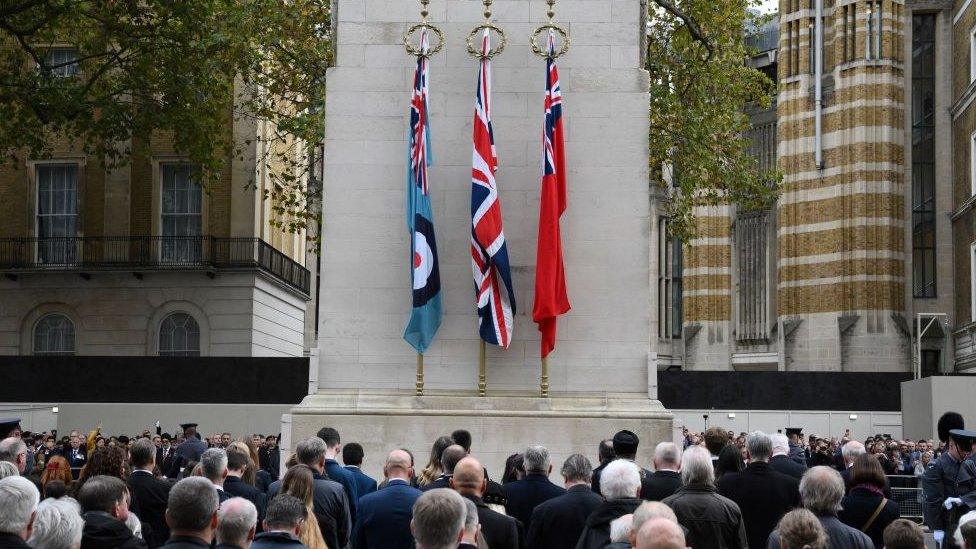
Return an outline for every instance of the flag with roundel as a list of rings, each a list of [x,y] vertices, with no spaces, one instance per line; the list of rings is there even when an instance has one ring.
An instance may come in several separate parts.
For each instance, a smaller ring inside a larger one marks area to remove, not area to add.
[[[429,136],[430,129],[428,114],[428,77],[429,63],[426,56],[418,56],[410,112],[410,137],[408,141],[407,180],[407,225],[411,236],[410,261],[412,288],[412,308],[411,315],[403,336],[406,341],[420,353],[424,353],[430,346],[441,324],[442,312],[438,258],[429,191],[428,166],[432,163]],[[421,51],[429,51],[427,29],[421,31]]]

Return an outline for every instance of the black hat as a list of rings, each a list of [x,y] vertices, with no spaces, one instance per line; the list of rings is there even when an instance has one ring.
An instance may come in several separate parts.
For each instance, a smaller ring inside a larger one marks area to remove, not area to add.
[[[785,430],[787,436],[802,436],[802,428],[788,427]]]
[[[20,424],[21,418],[0,418],[0,439],[10,437],[13,432],[21,430]]]
[[[161,440],[172,440],[172,436],[168,433],[165,432],[160,435]]]
[[[971,451],[974,441],[976,441],[976,431],[961,429],[950,429],[949,434],[953,441],[963,450],[967,452]]]
[[[965,423],[963,417],[959,413],[950,411],[943,414],[939,419],[937,423],[937,432],[940,441],[945,442],[949,440],[951,430],[965,428]]]
[[[196,423],[184,423],[179,426],[184,430],[185,430],[189,428],[195,428],[199,425]]]
[[[614,451],[618,456],[630,456],[636,454],[639,443],[639,439],[636,434],[628,430],[622,430],[615,434],[612,440]]]
[[[128,443],[131,440],[125,435],[120,435],[117,440],[121,443],[124,444]]]

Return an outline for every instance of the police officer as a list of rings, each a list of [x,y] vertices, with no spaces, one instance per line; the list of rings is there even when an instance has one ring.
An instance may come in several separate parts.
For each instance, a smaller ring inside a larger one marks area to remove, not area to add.
[[[923,473],[921,483],[924,497],[923,512],[923,520],[935,534],[937,540],[942,536],[945,540],[943,547],[953,547],[952,536],[959,518],[971,505],[976,509],[976,464],[966,460],[976,439],[976,432],[964,430],[962,417],[958,413],[950,412],[943,415],[938,422],[939,437],[947,442],[946,450],[932,466]]]
[[[177,478],[181,470],[190,462],[199,462],[202,454],[208,449],[207,444],[202,441],[197,433],[198,423],[185,423],[180,425],[183,430],[184,438],[183,442],[176,448],[174,460],[170,470],[166,475],[170,478]]]
[[[789,446],[788,457],[795,462],[807,466],[807,456],[802,445],[802,428],[787,427],[785,430],[789,441],[788,444]]]

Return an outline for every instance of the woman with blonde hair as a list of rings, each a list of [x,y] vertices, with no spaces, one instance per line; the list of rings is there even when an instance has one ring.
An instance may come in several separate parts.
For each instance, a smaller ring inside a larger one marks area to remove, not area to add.
[[[422,488],[437,479],[444,471],[441,462],[441,456],[446,448],[454,443],[453,439],[448,436],[441,436],[435,440],[432,446],[430,457],[428,463],[421,473],[417,480],[419,487]]]
[[[827,549],[827,533],[818,519],[810,510],[800,508],[789,512],[779,522],[777,529],[779,533],[779,548],[784,549]]]
[[[314,479],[312,471],[307,465],[299,464],[288,469],[282,480],[280,493],[292,495],[305,503],[309,519],[302,522],[299,538],[303,545],[310,549],[328,549],[318,520],[312,520],[315,516],[313,509]]]
[[[236,450],[247,455],[249,459],[247,469],[242,479],[263,492],[267,492],[269,486],[275,480],[269,472],[264,470],[259,467],[259,455],[257,446],[254,444],[251,438],[244,438],[243,440],[231,443],[228,447],[228,451]]]
[[[66,459],[59,455],[53,455],[47,462],[41,475],[40,480],[42,489],[41,492],[43,494],[49,482],[56,480],[62,481],[66,487],[70,487],[72,483],[73,479],[70,465]]]

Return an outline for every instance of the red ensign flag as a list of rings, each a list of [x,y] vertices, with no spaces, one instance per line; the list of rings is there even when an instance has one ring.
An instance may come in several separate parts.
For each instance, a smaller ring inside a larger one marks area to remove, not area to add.
[[[550,31],[548,42],[550,56],[547,60],[544,131],[543,136],[543,171],[539,223],[533,319],[538,325],[541,335],[541,357],[545,358],[555,347],[557,317],[571,309],[566,290],[560,231],[560,218],[566,207],[566,192],[561,93],[554,56],[555,46],[554,32]]]

